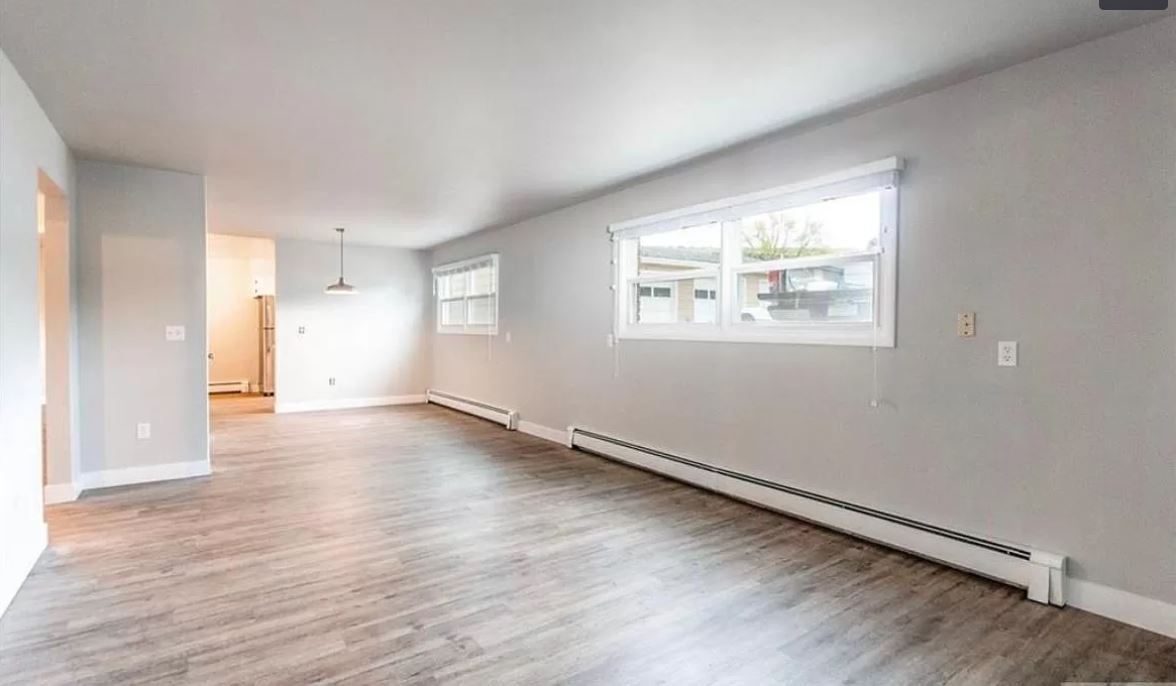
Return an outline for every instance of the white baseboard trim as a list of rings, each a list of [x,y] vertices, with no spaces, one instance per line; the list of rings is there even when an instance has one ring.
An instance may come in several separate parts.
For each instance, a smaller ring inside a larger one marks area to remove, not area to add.
[[[423,404],[426,400],[425,394],[417,395],[389,396],[362,398],[315,400],[310,401],[284,402],[278,400],[275,404],[275,413],[289,413],[334,410],[413,404]]]
[[[1176,605],[1088,581],[1072,578],[1067,580],[1067,600],[1071,606],[1127,624],[1141,628],[1176,639]]]
[[[568,430],[557,430],[533,422],[525,421],[518,421],[518,431],[566,446],[568,445]]]
[[[82,473],[82,491],[93,489],[205,476],[211,474],[210,463],[206,460],[188,462],[174,463]]]
[[[0,566],[0,617],[4,614],[46,547],[48,540],[47,527],[44,522],[38,522],[25,536],[17,538],[11,555],[6,557],[5,564]]]
[[[78,485],[72,481],[68,483],[54,484],[48,484],[44,486],[44,505],[51,505],[75,501],[78,497],[81,491]]]

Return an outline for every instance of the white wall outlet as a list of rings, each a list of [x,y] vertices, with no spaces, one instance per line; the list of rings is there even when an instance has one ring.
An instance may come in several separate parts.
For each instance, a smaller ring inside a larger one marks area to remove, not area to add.
[[[606,346],[610,348],[614,347],[616,343],[616,339],[614,335],[610,333],[606,337]]]
[[[137,438],[141,440],[150,439],[151,437],[151,424],[146,422],[141,422],[137,424]]]
[[[975,312],[962,312],[957,315],[957,336],[964,338],[974,337],[976,332],[975,325]]]
[[[336,378],[334,377],[329,377],[328,382],[329,386],[335,386],[336,384]]]
[[[175,342],[184,341],[186,336],[186,330],[184,325],[167,325],[165,328],[165,340],[169,342]]]
[[[512,335],[510,331],[506,331],[505,334],[505,342],[509,344],[512,340]]]
[[[1018,343],[1015,341],[1000,341],[998,344],[998,366],[1005,367],[1016,367],[1018,364]]]
[[[297,330],[298,334],[305,334],[306,332],[306,327],[304,326],[298,326]]]

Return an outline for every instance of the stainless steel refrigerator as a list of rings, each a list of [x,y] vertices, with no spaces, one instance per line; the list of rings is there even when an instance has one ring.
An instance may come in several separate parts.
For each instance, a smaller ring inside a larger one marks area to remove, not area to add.
[[[255,296],[259,303],[260,339],[260,390],[263,395],[270,396],[274,394],[275,365],[276,344],[275,339],[275,300],[273,295]]]

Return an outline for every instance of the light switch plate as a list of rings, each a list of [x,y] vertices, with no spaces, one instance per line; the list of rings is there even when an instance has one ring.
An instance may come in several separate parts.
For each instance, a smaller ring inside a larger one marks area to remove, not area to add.
[[[1018,343],[1015,341],[1000,341],[998,344],[998,366],[1005,367],[1016,367],[1018,364]]]
[[[173,342],[184,341],[186,336],[186,330],[184,325],[167,325],[165,328],[165,339],[169,342]]]
[[[137,438],[141,440],[146,439],[150,439],[151,435],[151,424],[146,422],[137,423]]]

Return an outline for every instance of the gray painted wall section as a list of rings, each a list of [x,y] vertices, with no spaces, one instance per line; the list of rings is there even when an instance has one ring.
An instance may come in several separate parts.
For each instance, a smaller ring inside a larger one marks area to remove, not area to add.
[[[82,472],[87,473],[208,460],[206,335],[205,206],[202,176],[137,167],[85,161],[78,164],[79,281]],[[187,334],[184,342],[167,342],[164,333],[167,325],[185,325]],[[135,433],[138,422],[151,422],[152,438],[140,441]]]
[[[1170,602],[1176,601],[1176,376],[1173,367],[1176,335],[1176,20],[1161,21],[828,126],[747,146],[627,189],[525,222],[451,242],[433,251],[434,265],[497,250],[501,255],[501,323],[490,357],[483,337],[434,335],[433,387],[518,409],[523,419],[556,428],[579,424],[753,474],[948,526],[1070,555],[1072,576]],[[618,377],[606,339],[611,327],[609,223],[815,176],[892,155],[908,159],[901,195],[897,348],[876,353],[882,407],[868,406],[874,360],[868,348],[627,341],[620,346]],[[996,340],[1020,340],[1020,368],[996,368]],[[953,320],[957,311],[978,311],[978,338],[956,339]]]
[[[427,315],[431,297],[428,252],[367,246],[346,248],[346,280],[359,288],[358,294],[349,296],[325,295],[324,287],[338,278],[338,244],[298,240],[276,241],[277,366],[276,386],[278,406],[424,394],[430,369]],[[332,376],[337,380],[333,387],[328,382]]]
[[[39,170],[43,170],[67,194],[73,193],[75,161],[27,86],[4,54],[0,51],[0,614],[5,607],[44,544],[41,431],[41,373],[39,356],[37,192]]]

